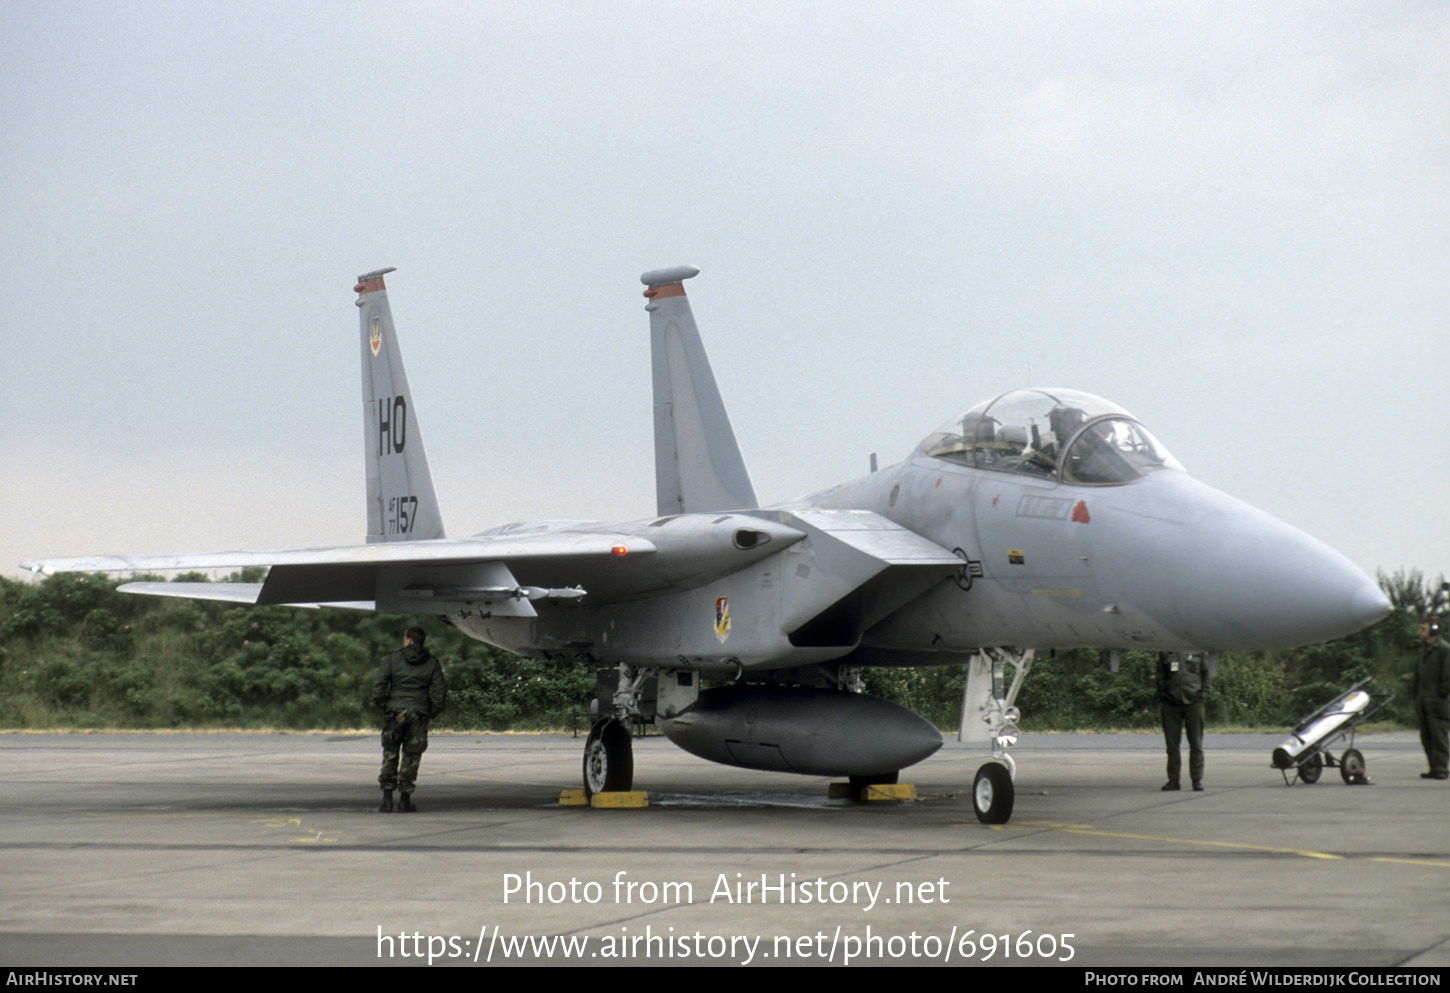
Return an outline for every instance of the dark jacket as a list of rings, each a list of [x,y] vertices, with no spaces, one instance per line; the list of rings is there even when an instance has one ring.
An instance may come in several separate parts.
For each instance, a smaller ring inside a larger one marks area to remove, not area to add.
[[[1450,645],[1442,638],[1437,638],[1433,645],[1421,644],[1417,658],[1415,669],[1415,695],[1444,701],[1450,700]]]
[[[1160,702],[1184,706],[1194,704],[1207,698],[1209,679],[1206,664],[1202,656],[1194,655],[1177,660],[1177,669],[1173,668],[1175,659],[1168,653],[1160,657],[1157,673],[1158,693]]]
[[[422,646],[410,643],[402,649],[385,656],[381,663],[373,688],[373,701],[384,710],[419,710],[432,719],[442,713],[446,703],[446,684],[441,663]]]

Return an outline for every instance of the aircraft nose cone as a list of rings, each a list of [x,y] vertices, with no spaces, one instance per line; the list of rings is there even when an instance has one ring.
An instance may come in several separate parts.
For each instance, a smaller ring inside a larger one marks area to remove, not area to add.
[[[1156,473],[1148,479],[1136,532],[1141,541],[1142,568],[1134,584],[1136,604],[1170,631],[1196,647],[1215,650],[1259,650],[1311,644],[1345,636],[1377,622],[1389,613],[1392,606],[1374,582],[1344,556],[1288,524],[1180,473]]]
[[[1349,611],[1351,615],[1359,624],[1361,628],[1370,626],[1387,616],[1393,609],[1392,604],[1378,585],[1370,583],[1363,586],[1355,592],[1351,600]]]

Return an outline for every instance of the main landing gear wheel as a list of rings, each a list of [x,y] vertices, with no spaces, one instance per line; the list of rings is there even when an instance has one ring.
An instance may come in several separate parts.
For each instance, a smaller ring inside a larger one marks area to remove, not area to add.
[[[1317,752],[1301,763],[1298,770],[1299,777],[1305,784],[1314,784],[1319,780],[1323,767],[1323,756]]]
[[[1356,749],[1351,748],[1345,751],[1341,757],[1340,764],[1340,773],[1343,780],[1347,785],[1359,785],[1367,782],[1365,761],[1361,753]]]
[[[977,771],[973,789],[973,804],[976,815],[981,822],[987,824],[1003,824],[1008,821],[1013,811],[1015,791],[1011,775],[1005,765],[995,761],[986,763]]]
[[[583,775],[586,794],[592,797],[595,793],[630,791],[632,784],[633,767],[631,734],[627,726],[615,718],[604,718],[595,722],[587,740],[583,760]]]

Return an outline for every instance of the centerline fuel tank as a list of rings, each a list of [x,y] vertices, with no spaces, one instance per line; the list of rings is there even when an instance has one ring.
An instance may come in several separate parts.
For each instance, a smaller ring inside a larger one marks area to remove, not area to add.
[[[734,685],[702,691],[696,704],[677,716],[659,720],[660,731],[676,745],[697,756],[726,765],[763,770],[825,776],[868,776],[894,773],[931,755],[942,745],[941,735],[928,721],[913,712],[884,699],[837,690],[797,687]]]

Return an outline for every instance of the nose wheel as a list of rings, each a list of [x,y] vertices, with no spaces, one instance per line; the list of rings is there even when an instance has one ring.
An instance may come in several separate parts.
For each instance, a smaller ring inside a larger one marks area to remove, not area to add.
[[[1015,790],[1011,775],[1006,766],[998,762],[987,762],[977,770],[973,788],[973,806],[977,817],[983,824],[1003,824],[1009,820],[1014,806]]]
[[[587,739],[583,760],[583,777],[586,794],[592,797],[595,793],[610,792],[625,792],[631,790],[633,773],[632,738],[628,725],[614,718],[604,718],[595,722]]]

